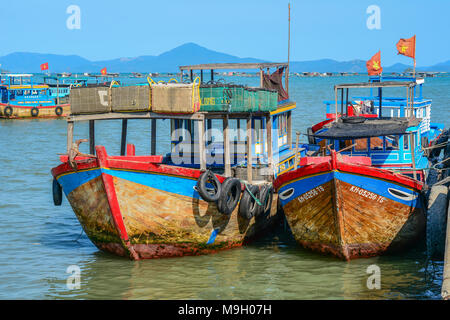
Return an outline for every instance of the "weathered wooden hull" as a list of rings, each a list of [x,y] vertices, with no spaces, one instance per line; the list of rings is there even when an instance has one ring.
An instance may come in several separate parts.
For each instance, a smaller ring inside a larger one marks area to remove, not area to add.
[[[401,249],[417,240],[425,229],[426,218],[420,191],[422,187],[421,183],[407,177],[394,174],[387,170],[373,168],[369,166],[345,163],[330,157],[330,161],[303,167],[278,178],[275,183],[283,210],[293,235],[298,243],[307,248],[324,253],[328,253],[347,260],[356,258],[376,256],[387,252]]]
[[[65,104],[49,106],[22,106],[6,104],[0,104],[0,118],[15,119],[41,118],[60,118],[68,116],[70,113],[70,104]],[[8,116],[5,113],[5,107],[12,107],[12,114]],[[37,108],[39,111],[37,116],[33,116],[31,112],[32,108]],[[62,115],[56,115],[56,108],[61,106],[62,110]]]
[[[197,170],[146,163],[122,161],[117,156],[115,160],[102,159],[102,151],[97,150],[98,158],[79,163],[78,171],[74,171],[67,163],[53,169],[52,173],[60,184],[78,219],[89,238],[99,249],[134,259],[156,258],[206,254],[239,246],[260,235],[276,221],[277,217],[276,197],[274,197],[271,213],[267,216],[249,220],[239,217],[237,207],[229,217],[219,212],[215,204],[203,201],[194,188],[201,172]]]

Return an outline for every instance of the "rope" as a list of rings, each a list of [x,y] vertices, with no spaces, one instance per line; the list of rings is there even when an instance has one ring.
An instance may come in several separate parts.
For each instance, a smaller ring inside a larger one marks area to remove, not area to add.
[[[439,148],[440,148],[445,146],[450,143],[449,141],[446,142],[438,144],[428,147],[424,147],[421,149],[426,150],[432,149]]]
[[[240,182],[244,184],[246,189],[250,195],[255,201],[258,205],[263,206],[263,205],[255,196],[250,190],[247,183],[244,181],[240,180]]]

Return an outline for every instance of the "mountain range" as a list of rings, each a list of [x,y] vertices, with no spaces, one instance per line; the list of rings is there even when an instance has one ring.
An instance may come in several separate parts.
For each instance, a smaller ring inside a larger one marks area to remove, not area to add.
[[[178,72],[178,66],[206,63],[246,63],[269,62],[260,59],[250,58],[243,58],[211,50],[193,43],[187,43],[156,56],[142,56],[130,58],[122,58],[100,61],[91,61],[77,55],[65,55],[17,52],[0,57],[0,68],[12,72],[25,72],[36,73],[41,72],[40,65],[45,62],[49,62],[49,72],[69,72],[73,73],[92,72],[97,73],[105,66],[109,72],[119,73],[140,72]],[[331,59],[321,59],[309,61],[290,61],[290,72],[352,72],[363,73],[367,72],[365,60],[338,61]],[[450,60],[428,67],[418,67],[416,71],[431,71],[450,72]],[[404,64],[398,63],[391,66],[384,66],[383,71],[388,72],[402,72],[411,67]]]

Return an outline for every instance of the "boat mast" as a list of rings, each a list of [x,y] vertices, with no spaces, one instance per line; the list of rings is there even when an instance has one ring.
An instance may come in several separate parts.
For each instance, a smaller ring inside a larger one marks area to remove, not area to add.
[[[290,53],[290,13],[290,3],[288,3],[288,50],[287,65],[285,77],[285,84],[286,90],[289,96],[289,71]]]

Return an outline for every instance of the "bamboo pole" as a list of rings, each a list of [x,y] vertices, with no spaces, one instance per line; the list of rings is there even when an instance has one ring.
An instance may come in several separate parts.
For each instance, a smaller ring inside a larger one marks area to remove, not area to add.
[[[122,157],[123,155],[124,157],[126,149],[127,133],[127,123],[128,119],[123,119],[122,122],[121,143],[121,149],[120,153]]]
[[[90,150],[90,154],[95,154],[95,120],[89,120],[89,140]]]
[[[198,126],[199,146],[200,169],[201,170],[206,170],[206,161],[205,142],[205,135],[204,137],[205,129],[205,123],[204,119],[202,119],[197,121]]]
[[[273,151],[272,130],[272,120],[269,114],[267,117],[266,115],[266,122],[267,142],[268,163],[268,168],[270,175],[269,179],[271,181],[274,175],[273,164]]]
[[[290,53],[290,20],[291,22],[290,15],[290,3],[288,3],[288,58],[286,71],[285,76],[285,83],[286,91],[288,94],[289,96],[289,71]]]
[[[152,119],[151,122],[151,155],[156,155],[156,132],[157,128],[156,123],[156,119]]]
[[[247,118],[247,144],[246,148],[247,158],[247,179],[248,183],[252,183],[253,179],[252,174],[252,120],[251,116]]]
[[[73,142],[73,136],[74,126],[74,122],[72,121],[68,121],[67,124],[67,151],[68,155],[70,150],[71,150]]]
[[[231,175],[231,171],[230,150],[229,128],[228,116],[229,115],[224,115],[223,122],[224,138],[223,136],[224,150],[224,161],[225,171],[224,173],[226,177],[232,176]]]

